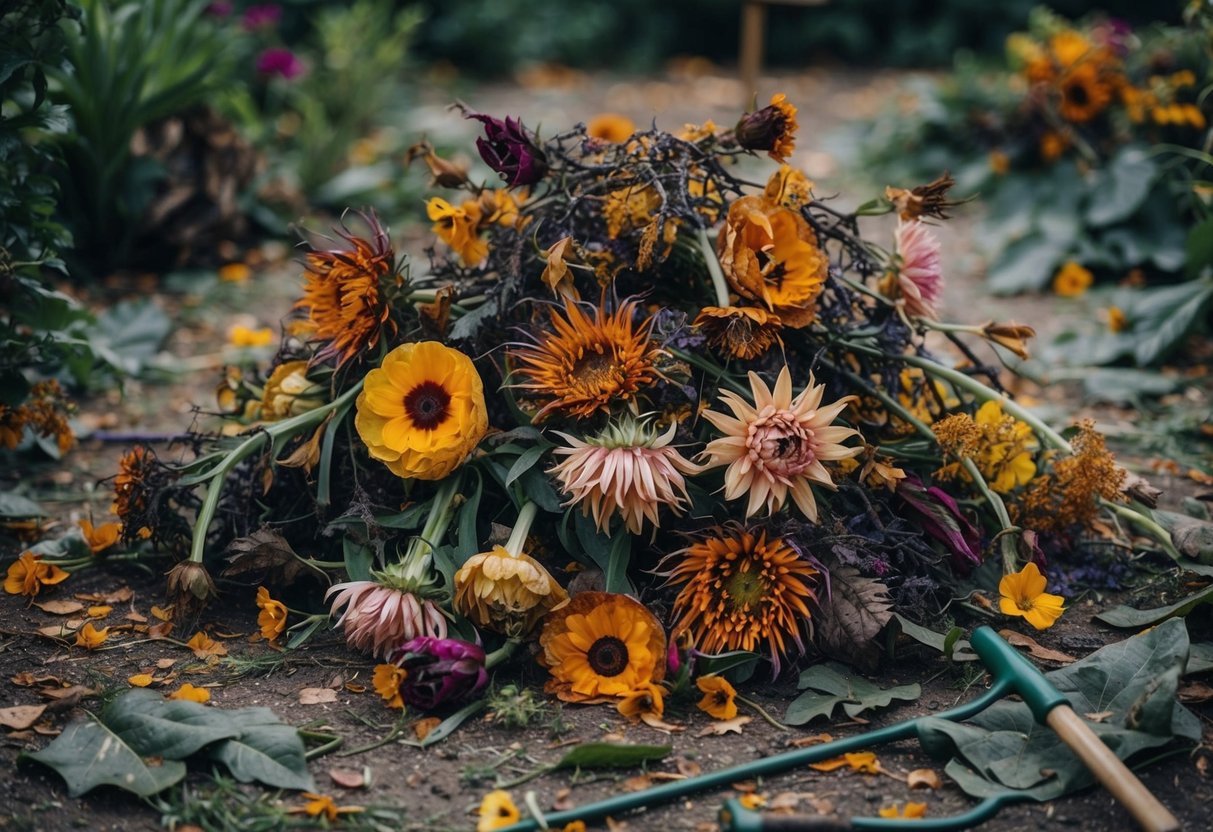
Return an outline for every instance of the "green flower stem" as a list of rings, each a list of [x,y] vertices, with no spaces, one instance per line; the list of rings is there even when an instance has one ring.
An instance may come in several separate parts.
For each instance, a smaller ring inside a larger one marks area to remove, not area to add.
[[[502,646],[487,655],[485,664],[486,670],[491,670],[511,657],[520,643],[519,640],[510,638]]]
[[[1170,533],[1146,514],[1131,507],[1100,498],[1101,505],[1127,521],[1147,532],[1159,542],[1168,555],[1177,560],[1183,556],[1175,547]]]
[[[697,233],[700,249],[705,261],[716,295],[717,305],[722,308],[726,308],[730,306],[728,287],[714,248],[709,239],[706,229],[698,228]]]
[[[426,521],[419,535],[412,539],[403,561],[405,577],[424,582],[428,581],[433,550],[441,541],[449,527],[454,514],[454,500],[462,484],[463,476],[460,472],[443,480],[439,486]]]
[[[775,728],[782,731],[790,731],[791,729],[778,721],[756,702],[736,694],[736,700],[753,709],[758,715]]]
[[[519,512],[518,518],[505,545],[506,549],[512,557],[517,557],[521,554],[531,526],[537,513],[537,504],[528,501]]]
[[[208,482],[206,497],[196,519],[193,535],[189,560],[196,563],[203,563],[207,533],[217,507],[227,475],[241,462],[259,448],[268,440],[275,441],[283,437],[288,437],[321,423],[327,415],[355,397],[362,390],[362,380],[332,402],[310,411],[263,427],[227,454],[203,480]]]

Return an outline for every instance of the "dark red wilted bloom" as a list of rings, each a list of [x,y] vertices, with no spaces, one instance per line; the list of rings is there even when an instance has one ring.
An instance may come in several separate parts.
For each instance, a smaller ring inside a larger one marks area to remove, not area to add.
[[[279,47],[270,47],[261,52],[256,61],[256,69],[258,73],[269,75],[279,75],[287,80],[291,80],[303,74],[305,70],[305,66],[301,59],[288,49]]]
[[[521,120],[507,117],[504,121],[484,114],[466,112],[464,117],[479,120],[484,126],[485,136],[476,140],[477,148],[483,160],[503,177],[509,187],[524,186],[536,183],[546,175],[548,168],[545,156],[522,125]]]
[[[934,486],[928,488],[921,480],[913,476],[908,476],[897,482],[896,493],[915,514],[914,519],[926,534],[942,542],[951,554],[954,567],[964,572],[973,566],[981,563],[981,533],[961,511],[955,500],[944,490]]]
[[[241,26],[247,31],[253,31],[271,28],[277,25],[282,15],[282,8],[277,4],[258,4],[247,7],[242,16]]]
[[[424,711],[460,701],[484,688],[488,680],[485,651],[476,644],[456,639],[440,639],[421,635],[405,643],[393,654],[393,661],[407,673],[401,684],[401,696],[406,704]]]

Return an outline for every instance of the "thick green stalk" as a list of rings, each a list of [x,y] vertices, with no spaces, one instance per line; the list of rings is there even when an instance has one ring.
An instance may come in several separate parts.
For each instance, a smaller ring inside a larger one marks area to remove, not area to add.
[[[521,510],[505,546],[506,549],[512,557],[517,557],[521,554],[530,529],[537,512],[537,504],[528,501]]]
[[[446,532],[454,515],[454,499],[462,485],[463,477],[462,472],[444,479],[439,486],[426,521],[419,535],[413,538],[406,553],[403,563],[405,576],[422,582],[426,581],[429,575],[433,550],[440,543]]]
[[[717,305],[722,308],[730,307],[728,287],[715,251],[708,237],[706,229],[700,228],[697,233],[700,248],[710,275],[716,296]]]

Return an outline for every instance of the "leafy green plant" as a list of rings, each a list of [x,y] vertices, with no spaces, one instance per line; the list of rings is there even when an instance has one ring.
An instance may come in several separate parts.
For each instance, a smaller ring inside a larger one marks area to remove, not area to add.
[[[129,261],[138,224],[164,173],[162,166],[148,156],[132,154],[131,143],[139,130],[157,120],[183,111],[232,83],[224,38],[205,16],[207,0],[154,0],[119,3],[108,0],[81,0],[83,16],[79,26],[68,26],[67,66],[53,73],[53,100],[68,107],[70,124],[59,137],[66,167],[61,179],[63,216],[75,234],[76,248],[71,259],[75,272],[99,273]]]

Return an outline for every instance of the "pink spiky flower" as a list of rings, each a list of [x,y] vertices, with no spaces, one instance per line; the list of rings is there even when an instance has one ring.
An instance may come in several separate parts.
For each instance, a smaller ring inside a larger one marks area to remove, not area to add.
[[[846,397],[823,407],[821,403],[824,390],[810,375],[809,385],[793,399],[790,371],[785,364],[778,377],[773,392],[754,371],[749,376],[754,401],[753,405],[731,391],[721,391],[721,399],[733,412],[733,417],[708,410],[702,415],[725,435],[710,442],[701,454],[708,458],[707,468],[726,465],[724,495],[727,501],[748,495],[746,518],[756,514],[764,504],[771,515],[778,512],[789,495],[803,514],[812,522],[817,522],[818,511],[811,483],[834,489],[833,480],[822,462],[850,458],[861,452],[862,448],[848,448],[839,443],[859,433],[851,428],[832,426],[833,421],[854,397]]]
[[[330,588],[326,594],[326,599],[335,594],[330,613],[335,615],[344,607],[345,611],[337,623],[343,626],[347,642],[352,648],[373,653],[376,657],[385,658],[404,643],[421,636],[443,639],[447,636],[447,623],[440,610],[434,603],[409,591],[395,588],[373,581],[362,580],[340,583]]]
[[[934,319],[938,317],[937,305],[942,295],[944,284],[939,240],[926,224],[920,220],[899,220],[896,231],[896,252],[899,262],[897,268],[897,292],[904,304],[908,316]]]
[[[684,476],[700,473],[702,468],[685,459],[671,444],[677,425],[672,423],[664,434],[658,434],[643,421],[628,417],[620,422],[610,425],[600,434],[583,440],[561,432],[555,432],[573,447],[557,447],[553,452],[566,458],[550,470],[559,480],[571,504],[579,504],[586,515],[593,517],[599,530],[607,532],[612,514],[618,514],[632,533],[639,534],[646,520],[659,528],[659,508],[665,505],[678,515],[689,501]]]

